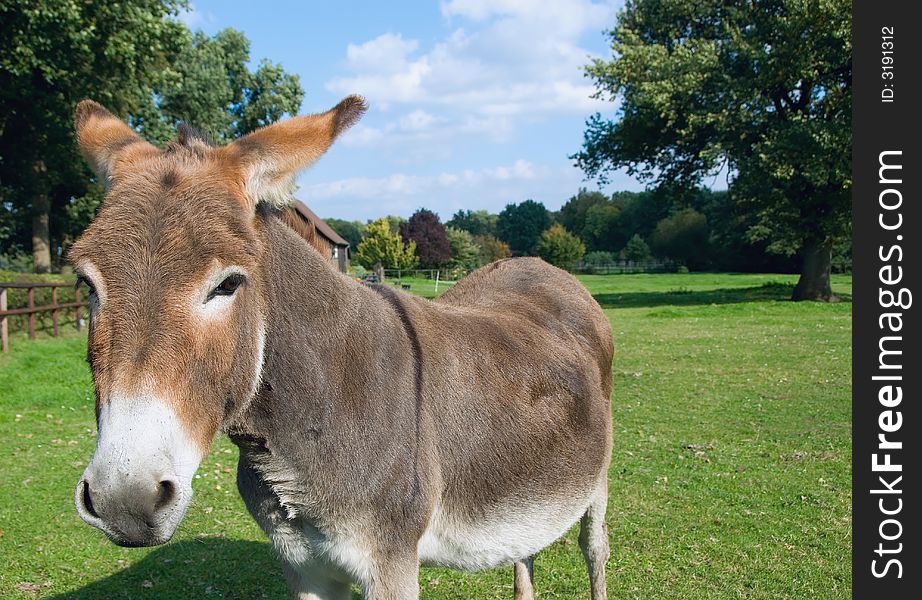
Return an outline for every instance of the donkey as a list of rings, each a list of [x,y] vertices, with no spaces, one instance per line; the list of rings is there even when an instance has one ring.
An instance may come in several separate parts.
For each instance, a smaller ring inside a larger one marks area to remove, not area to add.
[[[91,100],[80,103],[75,116],[78,147],[108,189],[95,221],[73,246],[68,257],[88,290],[92,314],[87,355],[96,390],[97,446],[74,492],[78,514],[121,546],[154,546],[170,540],[191,501],[193,475],[219,431],[239,446],[238,487],[248,509],[276,548],[293,595],[301,600],[349,598],[353,582],[372,600],[418,599],[420,563],[470,570],[513,564],[516,598],[532,598],[532,557],[581,518],[580,545],[588,566],[593,600],[605,599],[607,475],[611,451],[612,332],[598,304],[572,276],[535,258],[508,259],[482,267],[433,302],[382,286],[364,286],[343,275],[279,218],[297,172],[315,161],[367,109],[362,97],[349,96],[328,112],[293,118],[262,128],[224,147],[213,147],[187,127],[163,151],[144,141],[128,126]]]

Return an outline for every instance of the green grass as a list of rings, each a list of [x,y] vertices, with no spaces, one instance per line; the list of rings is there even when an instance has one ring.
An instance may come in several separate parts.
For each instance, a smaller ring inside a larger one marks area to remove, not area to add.
[[[612,598],[844,598],[850,596],[850,358],[851,304],[789,303],[794,276],[778,275],[677,274],[580,277],[601,303],[613,326],[616,347],[613,404],[615,431],[608,521],[613,552],[607,571]],[[0,505],[0,597],[123,598],[286,598],[280,566],[235,492],[233,470],[237,451],[223,438],[203,464],[195,483],[196,499],[173,542],[156,549],[121,549],[79,520],[72,505],[72,489],[94,448],[93,398],[88,371],[84,362],[85,338],[72,333],[66,338],[33,341],[14,336],[12,354],[0,358],[0,435],[4,441]],[[536,586],[542,598],[588,598],[587,583],[574,529],[536,557]],[[512,598],[511,568],[471,574],[423,568],[421,584],[424,599]],[[848,299],[851,278],[837,275],[834,290]]]

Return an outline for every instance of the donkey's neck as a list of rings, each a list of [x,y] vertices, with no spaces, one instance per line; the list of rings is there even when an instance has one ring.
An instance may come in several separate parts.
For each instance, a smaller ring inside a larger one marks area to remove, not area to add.
[[[335,269],[331,261],[312,247],[275,216],[267,214],[264,218],[268,247],[265,275],[267,286],[267,350],[282,343],[281,351],[296,352],[307,347],[317,349],[335,347],[340,334],[357,325],[361,317],[359,309],[360,299],[368,296],[366,289]],[[300,336],[296,347],[285,346],[290,335]]]
[[[235,433],[265,439],[286,429],[277,421],[280,417],[298,425],[301,433],[321,432],[349,374],[354,374],[353,358],[349,350],[366,320],[376,312],[381,299],[353,280],[335,270],[331,262],[309,245],[273,214],[263,211],[258,217],[262,222],[267,250],[263,267],[266,305],[265,324],[266,332],[261,386],[246,410],[228,430]]]

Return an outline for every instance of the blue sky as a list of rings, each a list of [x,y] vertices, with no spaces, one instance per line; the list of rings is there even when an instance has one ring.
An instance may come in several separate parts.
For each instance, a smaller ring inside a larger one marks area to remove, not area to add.
[[[485,209],[497,213],[507,204],[533,198],[555,211],[582,186],[597,189],[566,157],[580,148],[586,118],[597,111],[613,117],[615,104],[589,98],[595,88],[580,70],[591,58],[610,56],[603,30],[611,28],[622,1],[593,2],[589,0],[454,0],[426,2],[310,3],[194,0],[190,11],[180,17],[191,27],[212,34],[227,26],[242,30],[251,41],[251,59],[267,58],[299,76],[306,94],[301,112],[322,112],[350,93],[363,94],[371,107],[361,122],[343,136],[323,159],[300,176],[298,196],[322,216],[366,220],[389,214],[408,216],[421,206],[436,211],[445,221],[458,209]],[[643,186],[625,174],[617,174],[605,190],[640,190]]]

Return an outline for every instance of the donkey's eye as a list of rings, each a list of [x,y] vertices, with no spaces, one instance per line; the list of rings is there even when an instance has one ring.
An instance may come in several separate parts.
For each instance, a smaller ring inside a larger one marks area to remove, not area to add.
[[[228,296],[233,295],[238,288],[244,283],[245,277],[241,274],[231,274],[222,281],[220,285],[215,288],[209,295],[206,301],[210,300],[217,296]]]

